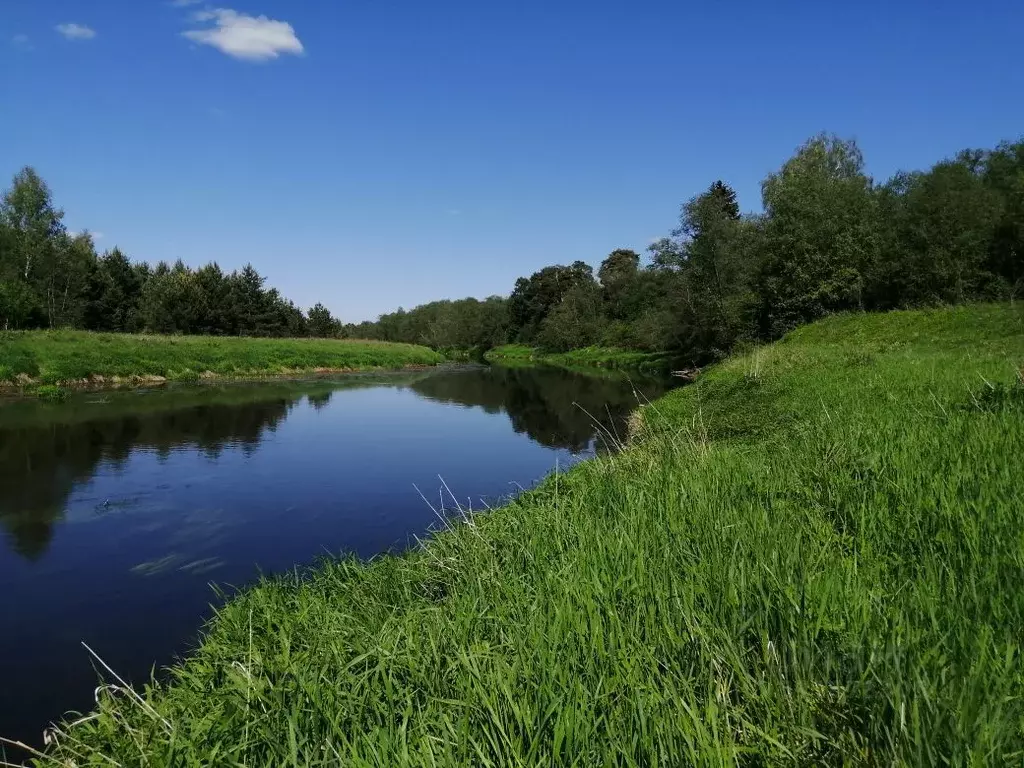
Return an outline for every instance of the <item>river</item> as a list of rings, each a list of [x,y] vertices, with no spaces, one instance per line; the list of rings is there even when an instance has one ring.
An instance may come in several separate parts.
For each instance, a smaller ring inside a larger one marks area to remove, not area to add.
[[[657,380],[585,375],[554,368],[466,367],[423,372],[295,381],[180,386],[159,390],[79,393],[58,404],[14,398],[0,402],[0,734],[38,746],[45,726],[69,710],[89,711],[98,678],[84,641],[115,671],[136,685],[189,650],[219,597],[211,583],[228,592],[258,577],[313,562],[318,556],[346,552],[366,557],[411,546],[458,505],[475,511],[533,485],[549,473],[608,447],[605,432],[622,436],[626,419],[639,401],[658,397],[667,385]]]

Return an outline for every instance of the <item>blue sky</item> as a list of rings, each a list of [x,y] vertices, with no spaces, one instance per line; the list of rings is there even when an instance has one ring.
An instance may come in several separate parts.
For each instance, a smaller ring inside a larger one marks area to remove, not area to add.
[[[1018,54],[1024,2],[730,2],[399,2],[380,0],[89,0],[17,0],[0,5],[0,174],[5,182],[22,165],[33,164],[50,183],[70,229],[92,229],[102,250],[117,244],[137,260],[218,261],[229,270],[250,261],[277,287],[304,307],[321,300],[347,321],[438,298],[508,293],[515,279],[547,264],[583,259],[595,265],[616,246],[641,249],[673,227],[680,203],[720,177],[737,188],[744,210],[759,208],[759,182],[808,137],[823,130],[858,139],[874,177],[925,166],[964,147],[987,146],[1024,133],[1024,69]]]

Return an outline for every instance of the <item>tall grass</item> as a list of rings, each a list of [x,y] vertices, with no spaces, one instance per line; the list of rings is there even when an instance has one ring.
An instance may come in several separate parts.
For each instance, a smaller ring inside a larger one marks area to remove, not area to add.
[[[437,364],[443,357],[422,346],[381,342],[319,339],[287,339],[109,334],[78,331],[23,332],[0,332],[0,383],[17,381],[21,375],[43,385],[74,382],[96,376],[125,378],[158,376],[169,379],[188,380],[210,373],[223,376],[238,377],[329,369],[372,369]]]
[[[644,409],[642,432],[627,451],[587,462],[506,506],[466,520],[405,555],[361,563],[346,558],[264,581],[227,604],[210,624],[199,649],[138,701],[114,687],[102,688],[94,717],[59,729],[40,765],[336,765],[636,766],[810,764],[916,765],[1019,764],[1024,760],[1024,535],[1024,314],[1003,305],[838,318],[799,330],[778,344],[723,363],[696,383]]]

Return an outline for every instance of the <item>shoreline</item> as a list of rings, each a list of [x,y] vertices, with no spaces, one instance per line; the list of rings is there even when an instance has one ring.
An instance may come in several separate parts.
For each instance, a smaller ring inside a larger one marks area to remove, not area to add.
[[[433,367],[446,361],[443,355],[420,345],[344,339],[218,337],[210,336],[171,336],[98,333],[79,331],[24,331],[0,333],[0,392],[51,397],[77,390],[131,388],[163,385],[167,383],[230,379],[249,380],[282,376],[330,375]]]
[[[926,748],[944,756],[976,748],[999,756],[1019,751],[1024,684],[1013,627],[1024,621],[1024,572],[1018,566],[1024,468],[1024,314],[1001,304],[963,309],[838,316],[795,330],[784,341],[727,359],[642,410],[636,437],[626,451],[581,462],[501,506],[453,523],[413,550],[363,561],[333,557],[252,583],[217,610],[192,652],[134,700],[103,689],[92,717],[64,727],[42,764],[85,756],[128,764],[226,760],[247,764],[320,764],[327,743],[337,763],[462,765],[475,762],[559,765],[589,754],[591,763],[690,764],[711,753],[725,762],[838,763],[869,753],[880,763],[910,762]],[[892,701],[929,713],[929,727],[909,729]]]
[[[61,381],[51,384],[27,377],[19,382],[0,382],[0,396],[34,398],[39,396],[39,389],[50,388],[65,392],[115,391],[148,388],[161,388],[172,384],[239,383],[262,381],[314,380],[353,376],[363,374],[393,374],[434,370],[450,365],[450,360],[434,364],[413,364],[397,367],[330,368],[326,367],[245,373],[222,374],[206,371],[197,376],[169,377],[155,375],[109,376],[95,374],[83,379]]]
[[[547,365],[568,368],[590,368],[608,370],[633,370],[643,373],[654,374],[669,373],[671,367],[668,355],[664,353],[648,353],[609,347],[589,347],[562,353],[544,352],[537,348],[516,344],[511,344],[493,348],[484,353],[483,357],[487,361],[511,367],[517,365]]]

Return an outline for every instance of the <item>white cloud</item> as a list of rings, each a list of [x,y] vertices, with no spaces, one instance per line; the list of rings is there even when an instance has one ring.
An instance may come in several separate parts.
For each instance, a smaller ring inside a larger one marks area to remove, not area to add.
[[[259,61],[278,58],[282,54],[301,55],[305,49],[288,22],[272,20],[264,16],[254,17],[229,9],[214,9],[197,13],[192,17],[197,23],[215,22],[212,26],[202,29],[190,30],[182,33],[184,37],[197,43],[211,46],[230,56],[244,60]]]
[[[66,23],[55,26],[56,31],[69,40],[86,40],[96,37],[96,32],[87,26],[74,23]]]

